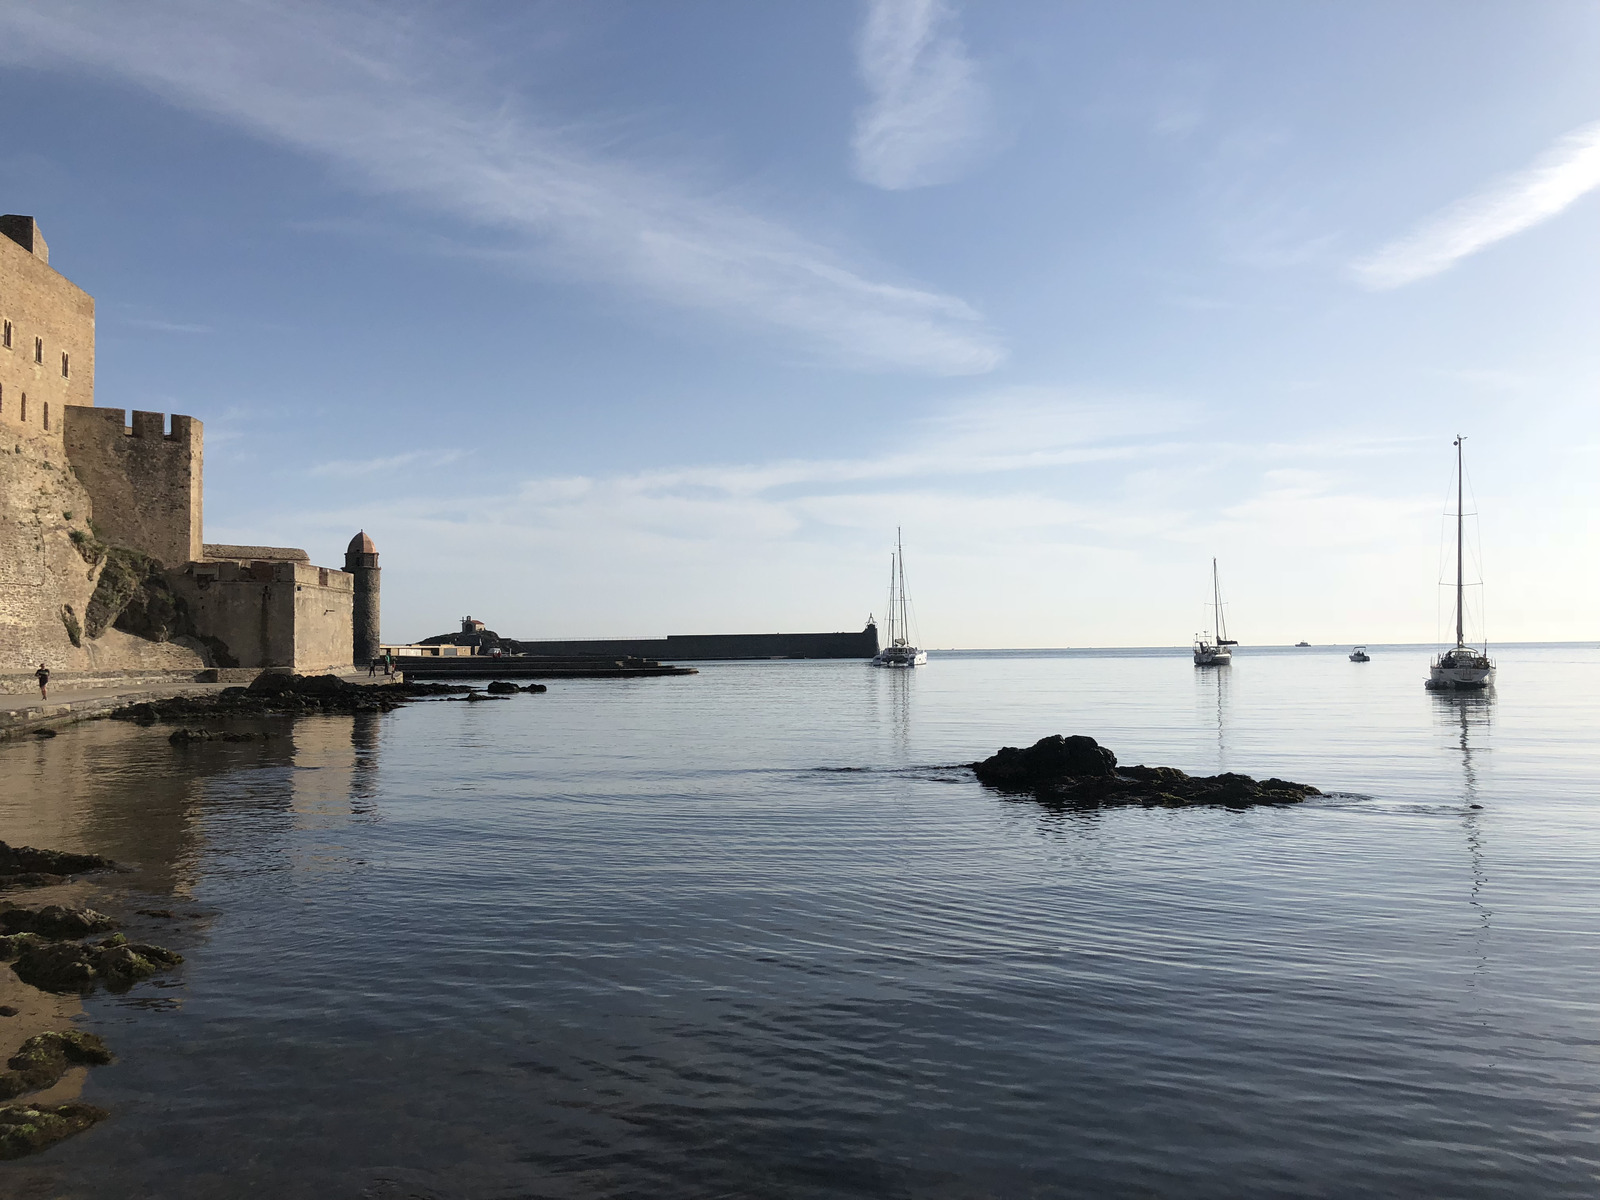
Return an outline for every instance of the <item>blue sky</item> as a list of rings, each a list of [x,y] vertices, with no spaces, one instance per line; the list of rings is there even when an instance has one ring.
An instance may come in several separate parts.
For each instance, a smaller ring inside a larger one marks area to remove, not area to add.
[[[1439,548],[1455,432],[1464,432],[1481,521],[1485,629],[1497,641],[1595,637],[1600,571],[1592,525],[1600,483],[1600,6],[1593,3],[861,3],[299,4],[0,2],[1,209],[37,215],[58,268],[98,297],[99,404],[190,413],[207,423],[207,540],[301,545],[330,565],[359,526],[383,552],[386,638],[424,637],[469,612],[518,637],[853,628],[882,605],[888,552],[899,524],[926,646],[1178,645],[1204,626],[1210,557],[1220,559],[1232,630],[1246,643],[1431,640],[1439,628]]]

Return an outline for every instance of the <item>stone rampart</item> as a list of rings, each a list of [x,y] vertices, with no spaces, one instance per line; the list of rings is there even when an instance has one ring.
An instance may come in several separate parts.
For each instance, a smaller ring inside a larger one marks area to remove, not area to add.
[[[167,434],[164,414],[135,411],[126,427],[122,409],[76,407],[67,409],[64,433],[66,455],[92,499],[96,532],[101,540],[141,550],[171,568],[202,558],[202,480],[203,424],[189,416],[174,415]]]
[[[302,673],[349,668],[351,660],[353,578],[345,572],[294,561],[222,562],[193,562],[166,575],[175,595],[184,600],[194,626],[206,640],[219,668],[289,668]]]

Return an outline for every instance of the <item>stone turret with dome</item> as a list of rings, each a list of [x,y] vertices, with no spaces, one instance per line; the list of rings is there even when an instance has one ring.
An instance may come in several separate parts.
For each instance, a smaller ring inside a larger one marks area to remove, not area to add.
[[[361,530],[350,540],[345,557],[345,570],[354,577],[352,621],[352,660],[357,666],[369,662],[380,654],[380,573],[378,553],[371,537]]]

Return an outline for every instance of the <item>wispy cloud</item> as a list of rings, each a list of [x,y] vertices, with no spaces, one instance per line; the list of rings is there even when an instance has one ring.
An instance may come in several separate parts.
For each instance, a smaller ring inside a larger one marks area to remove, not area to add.
[[[394,472],[406,467],[440,467],[460,461],[466,456],[466,452],[458,449],[407,452],[395,455],[356,460],[332,460],[316,464],[306,469],[308,475],[320,477],[362,477],[377,474]]]
[[[860,179],[879,188],[898,190],[949,182],[971,164],[990,127],[989,96],[963,43],[954,31],[954,12],[943,0],[871,0],[857,42],[857,68],[872,98],[857,114],[853,143],[855,170]]]
[[[120,323],[132,327],[156,332],[189,335],[203,335],[213,332],[212,327],[204,324],[174,322],[159,319],[143,318],[122,318]]]
[[[225,5],[199,0],[154,0],[134,6],[110,0],[48,0],[0,7],[0,60],[34,68],[62,63],[123,76],[180,104],[332,163],[354,186],[447,214],[469,228],[511,236],[510,256],[529,269],[558,270],[621,287],[659,303],[708,311],[722,319],[780,331],[846,364],[944,374],[981,373],[998,365],[1004,350],[977,312],[956,297],[878,276],[815,239],[659,167],[645,169],[587,141],[581,132],[516,107],[482,78],[484,54],[462,44],[459,29],[434,29],[417,11],[370,3],[325,8],[295,0],[250,0]],[[964,58],[945,49],[951,64],[933,73],[962,76]]]
[[[1351,265],[1357,281],[1372,289],[1391,289],[1442,273],[1460,260],[1562,212],[1582,196],[1600,186],[1600,125],[1599,121],[1563,136],[1526,168],[1505,177],[1439,212],[1412,232]]]

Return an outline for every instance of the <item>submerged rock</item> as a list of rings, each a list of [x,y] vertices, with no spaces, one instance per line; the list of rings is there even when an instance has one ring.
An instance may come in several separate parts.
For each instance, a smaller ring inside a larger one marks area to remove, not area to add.
[[[486,691],[493,694],[513,694],[522,691],[517,685],[508,681],[496,680],[487,684]]]
[[[114,1059],[98,1036],[75,1030],[43,1033],[28,1039],[8,1061],[9,1070],[0,1073],[0,1099],[10,1099],[25,1092],[41,1090],[53,1086],[72,1064],[98,1065],[110,1063]]]
[[[115,928],[116,922],[111,918],[90,908],[71,908],[60,905],[47,905],[38,909],[11,907],[0,909],[0,930],[6,934],[33,933],[56,939],[78,938]]]
[[[68,876],[94,870],[115,867],[113,860],[96,855],[74,853],[24,847],[13,847],[0,840],[0,890],[13,888],[44,886],[61,882]]]
[[[83,944],[62,942],[30,946],[18,955],[11,968],[20,980],[42,990],[59,994],[86,993],[101,985],[114,992],[125,991],[138,981],[183,961],[182,956],[168,949],[147,944],[129,942],[120,934],[96,944]]]
[[[0,1160],[15,1159],[37,1152],[91,1127],[109,1115],[106,1110],[84,1103],[69,1103],[55,1106],[37,1106],[25,1104],[0,1106]]]
[[[1041,739],[1030,748],[1006,747],[972,767],[980,782],[999,791],[1030,794],[1042,801],[1072,807],[1124,805],[1164,806],[1219,805],[1238,808],[1255,805],[1296,803],[1321,792],[1315,787],[1274,778],[1258,781],[1242,774],[1226,773],[1208,777],[1191,776],[1173,767],[1117,766],[1115,754],[1084,735]]]

